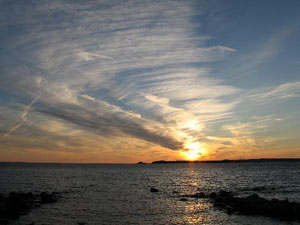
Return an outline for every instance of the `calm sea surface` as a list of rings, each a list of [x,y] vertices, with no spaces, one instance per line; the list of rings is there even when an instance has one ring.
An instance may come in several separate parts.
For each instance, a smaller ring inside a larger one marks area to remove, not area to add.
[[[251,188],[258,187],[266,187],[264,191],[257,193],[264,197],[294,200],[300,202],[300,163],[243,163],[221,164],[175,164],[109,165],[97,164],[93,165],[85,164],[12,164],[0,163],[0,193],[7,193],[11,191],[29,191],[38,193],[42,191],[61,192],[62,197],[58,203],[44,205],[18,220],[13,224],[28,224],[35,221],[35,225],[61,224],[65,225],[82,223],[89,224],[217,224],[298,224],[281,222],[267,218],[235,215],[230,216],[221,211],[214,209],[207,199],[191,199],[186,202],[180,201],[179,194],[190,194],[201,191],[206,192],[224,190],[233,191],[242,196],[254,193]],[[160,189],[158,193],[150,193],[151,186]]]

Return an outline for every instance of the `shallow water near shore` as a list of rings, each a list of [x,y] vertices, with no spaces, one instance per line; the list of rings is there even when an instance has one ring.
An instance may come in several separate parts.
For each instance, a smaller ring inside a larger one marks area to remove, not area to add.
[[[28,224],[33,222],[37,225],[59,224],[68,225],[81,223],[90,224],[300,224],[295,222],[285,222],[263,217],[235,215],[228,215],[224,212],[213,208],[208,199],[188,199],[188,201],[180,201],[180,195],[223,190],[232,191],[241,196],[256,193],[268,199],[272,198],[285,199],[292,201],[300,202],[300,162],[286,163],[274,163],[239,163],[217,164],[138,164],[134,165],[110,164],[42,164],[0,163],[0,193],[7,193],[11,191],[20,191],[37,193],[43,191],[60,192],[62,197],[57,203],[45,205],[32,211],[29,215],[23,216],[12,224]],[[156,193],[150,192],[151,186],[156,188],[160,191]]]

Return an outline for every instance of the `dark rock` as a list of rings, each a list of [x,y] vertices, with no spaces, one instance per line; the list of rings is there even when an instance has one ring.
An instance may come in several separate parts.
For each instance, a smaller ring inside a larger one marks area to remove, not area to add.
[[[273,204],[278,204],[280,201],[277,199],[274,198],[269,201]]]
[[[215,198],[211,198],[213,203],[216,208],[225,210],[229,214],[233,214],[235,213],[247,215],[256,215],[270,217],[280,219],[278,220],[296,221],[300,222],[300,203],[290,202],[288,199],[284,200],[280,200],[276,199],[268,200],[259,196],[259,195],[255,194],[245,197],[236,197],[230,192],[221,191],[217,194],[213,194]]]
[[[29,213],[34,206],[35,202],[34,199],[34,195],[30,192],[26,193],[16,192],[10,192],[7,198],[1,200],[5,200],[4,201],[2,208],[2,214],[4,218],[10,219],[14,220],[19,218],[20,215],[25,215]]]
[[[258,194],[254,194],[247,196],[246,199],[259,199],[260,198]]]
[[[191,197],[198,198],[206,198],[206,197],[205,193],[201,192],[200,192],[198,193],[197,193],[191,196]]]
[[[8,224],[10,220],[17,220],[21,215],[25,215],[29,213],[35,206],[36,204],[36,200],[34,195],[30,192],[26,193],[20,192],[9,192],[8,196],[1,194],[0,197],[0,224]]]
[[[9,194],[9,198],[12,199],[17,200],[17,199],[21,200],[19,199],[28,200],[32,200],[34,199],[34,195],[30,192],[26,193],[18,192],[10,192]]]
[[[292,221],[296,221],[300,222],[300,203],[291,202],[287,199],[283,200],[279,200],[274,198],[270,200],[261,197],[257,194],[253,194],[246,197],[235,197],[233,193],[231,192],[221,190],[217,194],[216,192],[212,192],[208,195],[202,192],[190,195],[181,195],[180,201],[187,201],[186,197],[201,198],[210,198],[214,206],[219,209],[224,210],[230,215],[233,214],[238,214],[258,216],[264,216],[281,220]],[[263,188],[258,190],[264,190]]]
[[[202,192],[198,192],[200,193],[196,193],[191,195],[183,195],[180,197],[184,197],[197,198],[207,198],[206,194]]]
[[[39,195],[34,195],[30,192],[27,193],[23,192],[11,192],[7,195],[0,194],[0,224],[8,224],[13,220],[17,220],[20,216],[29,214],[33,209],[40,206],[39,202],[44,203],[57,202],[56,193],[48,194],[46,192],[42,192],[39,197]],[[30,225],[34,225],[34,221],[33,223],[30,223]]]
[[[218,195],[214,192],[212,192],[211,194],[210,192],[209,198],[211,199],[215,199],[217,196]]]
[[[256,191],[262,191],[267,189],[264,187],[255,187],[251,190]]]
[[[228,191],[221,190],[219,193],[219,196],[223,198],[227,198],[232,196],[233,195],[232,192],[228,192]]]
[[[180,201],[189,201],[185,198],[180,198]]]
[[[158,192],[159,190],[155,188],[151,188],[150,191],[151,192]]]
[[[57,194],[53,192],[54,193],[41,192],[40,195],[40,203],[43,204],[48,203],[52,203],[57,202],[57,196],[56,196]]]

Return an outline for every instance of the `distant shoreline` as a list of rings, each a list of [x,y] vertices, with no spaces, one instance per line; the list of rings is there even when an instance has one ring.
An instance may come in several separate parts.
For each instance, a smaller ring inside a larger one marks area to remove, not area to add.
[[[99,163],[73,162],[24,162],[18,161],[14,162],[10,162],[0,161],[0,165],[11,164],[42,164],[55,165],[53,164],[62,165],[124,165],[145,164],[190,164],[188,163],[195,164],[201,164],[207,163],[211,164],[228,163],[246,163],[257,162],[262,163],[267,162],[300,162],[300,158],[260,158],[258,159],[234,159],[212,160],[197,160],[193,161],[185,160],[180,160],[172,161],[162,160],[150,162],[142,162],[142,161],[135,163]]]
[[[258,159],[243,159],[231,160],[227,159],[221,160],[215,160],[191,161],[186,160],[172,161],[167,161],[163,160],[157,161],[153,161],[152,164],[178,164],[195,163],[199,164],[197,163],[244,163],[259,162],[263,163],[264,162],[300,162],[300,158],[262,158]]]

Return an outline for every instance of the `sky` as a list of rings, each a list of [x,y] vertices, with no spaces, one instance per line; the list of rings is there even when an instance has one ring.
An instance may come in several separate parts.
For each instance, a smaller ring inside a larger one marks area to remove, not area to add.
[[[45,0],[33,1],[1,0],[0,5],[0,161],[99,163],[134,163],[138,161],[151,162],[157,160],[208,160],[258,158],[300,157],[300,0],[276,1],[259,0],[201,1],[94,0]]]

